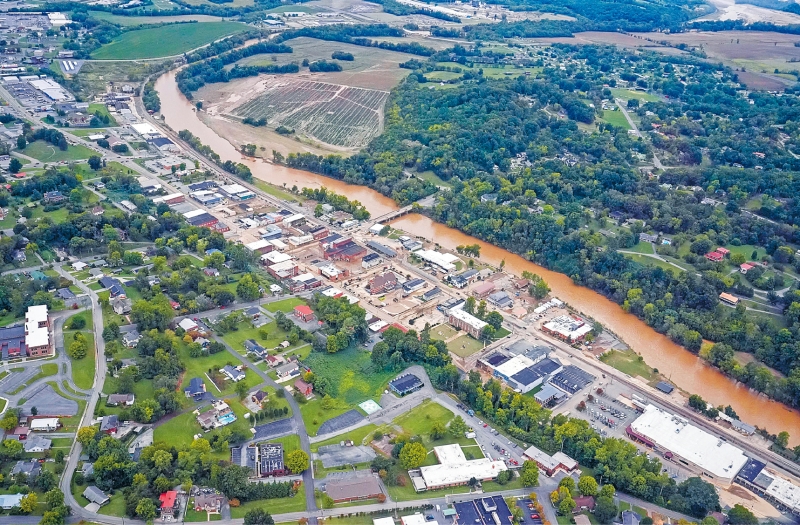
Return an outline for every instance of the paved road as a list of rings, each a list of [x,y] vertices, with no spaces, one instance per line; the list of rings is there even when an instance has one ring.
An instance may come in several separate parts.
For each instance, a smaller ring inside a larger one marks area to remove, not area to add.
[[[624,104],[622,99],[615,99],[615,101],[620,110],[623,114],[637,137],[642,138],[642,134],[634,122],[631,118]],[[660,160],[654,152],[653,155],[653,159],[654,165],[656,169],[663,170],[664,167]]]
[[[103,325],[102,311],[97,294],[82,282],[75,279],[63,269],[61,265],[56,265],[55,270],[62,276],[74,282],[90,298],[91,303],[95,341],[95,360],[96,366],[92,392],[87,404],[80,426],[87,426],[91,424],[94,412],[104,385],[107,369],[105,357],[105,342],[102,337]],[[64,473],[61,478],[60,487],[65,497],[65,504],[72,508],[72,517],[98,522],[99,515],[88,511],[81,507],[72,495],[71,488],[71,480],[81,454],[82,446],[75,440],[72,445]]]

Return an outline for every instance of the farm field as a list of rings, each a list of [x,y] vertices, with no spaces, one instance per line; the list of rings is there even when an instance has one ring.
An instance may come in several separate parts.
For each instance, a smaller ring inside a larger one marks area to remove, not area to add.
[[[100,48],[92,54],[92,59],[109,60],[138,59],[165,57],[181,54],[218,39],[245,30],[246,25],[233,22],[203,22],[157,27],[131,31],[123,33],[116,39]]]
[[[69,145],[67,150],[63,151],[55,146],[43,141],[37,141],[28,144],[25,150],[21,151],[23,154],[43,162],[54,162],[71,161],[87,159],[95,152],[83,146],[77,146]]]
[[[282,77],[264,80],[265,93],[233,109],[233,115],[242,118],[266,118],[270,127],[284,126],[294,130],[299,135],[307,135],[322,142],[341,147],[352,148],[363,147],[380,132],[382,125],[382,111],[389,94],[385,91],[374,90]]]
[[[124,26],[152,24],[195,21],[198,22],[215,22],[222,21],[221,17],[206,15],[189,15],[167,16],[157,16],[153,17],[145,16],[122,16],[103,11],[89,11],[90,15],[94,18],[107,21]]]

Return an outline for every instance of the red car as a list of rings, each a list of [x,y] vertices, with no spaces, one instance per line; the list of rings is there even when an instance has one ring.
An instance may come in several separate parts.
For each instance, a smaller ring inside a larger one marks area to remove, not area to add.
[[[540,516],[537,514],[532,514],[531,517],[531,519],[540,519]]]
[[[223,309],[227,308],[224,306],[226,305],[222,305],[218,308]]]
[[[489,427],[487,426],[489,425],[485,423],[483,426],[485,428]]]

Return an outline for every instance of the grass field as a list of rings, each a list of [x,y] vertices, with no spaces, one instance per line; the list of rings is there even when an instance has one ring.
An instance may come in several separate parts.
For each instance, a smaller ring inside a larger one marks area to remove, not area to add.
[[[67,319],[64,324],[65,329],[69,330],[72,322],[77,318],[81,318],[85,320],[85,326],[80,330],[91,330],[93,326],[93,321],[91,313],[92,312],[86,311],[79,313],[72,316]]]
[[[122,16],[102,11],[89,11],[93,18],[104,20],[124,26],[152,24],[193,21],[202,22],[217,22],[222,20],[222,18],[208,15],[189,15],[167,16]]]
[[[317,397],[304,404],[300,404],[300,413],[307,431],[310,436],[315,436],[321,425],[326,421],[334,418],[350,410],[351,406],[346,403],[340,401],[334,408],[323,408],[319,397]]]
[[[393,378],[394,373],[375,369],[372,364],[369,352],[359,350],[354,347],[334,354],[312,352],[305,361],[315,375],[327,378],[333,387],[332,397],[342,400],[350,406],[364,401],[369,398],[375,398],[381,395],[389,380]]]
[[[643,265],[648,265],[658,267],[672,272],[677,274],[682,270],[666,262],[656,258],[638,254],[631,254],[625,253],[624,256],[637,262]]]
[[[306,510],[306,503],[302,487],[299,488],[300,492],[293,497],[281,498],[266,500],[258,500],[242,503],[240,507],[231,508],[231,517],[234,519],[242,519],[249,510],[256,508],[264,508],[271,514],[278,514],[294,512],[301,512]]]
[[[291,202],[297,201],[302,202],[307,199],[303,197],[284,190],[279,187],[257,179],[256,178],[253,182],[256,187],[268,194],[283,200]]]
[[[92,388],[95,372],[95,353],[94,334],[91,332],[80,332],[86,337],[87,349],[86,357],[78,360],[72,360],[72,372],[73,380],[79,388],[88,389]],[[73,342],[74,334],[65,334],[64,339],[65,349]]]
[[[639,376],[649,381],[651,381],[657,378],[657,374],[654,373],[652,368],[647,365],[637,354],[630,350],[621,351],[619,350],[613,350],[601,356],[601,361],[633,377]]]
[[[199,377],[205,381],[207,390],[217,396],[221,395],[212,381],[208,379],[206,375],[209,369],[218,370],[229,364],[236,366],[242,363],[225,351],[205,357],[195,358],[190,357],[188,348],[185,344],[181,344],[179,348],[179,352],[181,360],[186,366],[186,370],[184,376],[184,383],[188,384],[188,381],[195,377]],[[260,378],[253,371],[248,369],[244,380],[250,389],[260,382]],[[225,381],[221,390],[222,396],[234,393],[234,384],[230,381]]]
[[[110,113],[106,105],[98,103],[90,104],[88,109],[90,113],[108,117],[110,121],[108,125],[109,127],[113,127],[117,125],[117,123],[113,116]]]
[[[119,37],[92,53],[92,59],[109,60],[136,59],[165,57],[181,54],[226,36],[246,30],[247,26],[243,24],[232,22],[204,22],[164,26],[137,30],[122,33]]]
[[[432,183],[437,186],[450,188],[452,185],[451,183],[442,179],[438,176],[432,171],[428,170],[429,171],[425,171],[417,173],[416,176],[421,179]]]
[[[621,110],[611,111],[605,110],[603,114],[602,120],[617,127],[620,127],[624,129],[632,129]]]
[[[654,102],[660,99],[655,95],[647,93],[641,91],[637,91],[619,88],[611,88],[612,96],[615,98],[619,98],[625,100],[636,99],[647,102]]]
[[[293,297],[278,301],[267,304],[264,308],[268,311],[274,313],[280,311],[286,313],[292,312],[296,306],[307,304],[304,300],[300,298]]]
[[[458,330],[448,325],[443,324],[432,327],[430,331],[431,339],[440,340],[446,340],[451,338],[458,334]]]
[[[452,352],[460,357],[467,357],[483,349],[484,347],[484,343],[473,338],[469,334],[464,334],[447,344],[448,351]]]
[[[653,247],[652,243],[646,242],[640,242],[630,248],[625,248],[625,251],[629,251],[644,254],[654,254]]]
[[[28,144],[25,150],[21,151],[23,154],[43,162],[53,162],[72,161],[88,159],[94,152],[90,149],[86,147],[78,145],[78,146],[69,145],[67,150],[63,151],[56,147],[43,141],[37,141]]]

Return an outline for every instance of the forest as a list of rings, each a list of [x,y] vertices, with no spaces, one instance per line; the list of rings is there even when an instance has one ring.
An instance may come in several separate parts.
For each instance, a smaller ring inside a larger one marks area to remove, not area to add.
[[[569,275],[574,281],[604,294],[693,352],[700,352],[703,339],[729,345],[733,350],[755,354],[760,361],[787,375],[777,378],[756,362],[745,366],[717,356],[712,362],[739,380],[791,406],[800,406],[800,294],[793,276],[783,280],[789,288],[782,296],[772,291],[769,299],[785,310],[785,324],[749,313],[744,306],[734,309],[719,305],[720,292],[752,293],[754,282],[737,273],[723,274],[702,256],[716,246],[756,245],[766,250],[766,260],[785,272],[796,271],[798,193],[795,171],[799,161],[790,152],[800,135],[796,123],[800,100],[791,88],[781,96],[747,92],[732,71],[688,56],[674,57],[591,46],[580,47],[554,46],[540,53],[544,69],[537,80],[529,77],[495,80],[479,77],[446,90],[424,89],[413,74],[394,91],[387,104],[385,132],[360,153],[349,158],[295,154],[286,157],[285,164],[372,187],[404,204],[436,191],[429,182],[403,176],[404,170],[432,171],[453,186],[429,213],[438,221],[515,252],[539,264]],[[695,265],[698,273],[642,265],[616,251],[637,245],[639,233],[650,230],[668,235],[690,247],[683,259]],[[628,105],[652,140],[641,139],[599,119],[603,100],[612,99],[611,87],[632,86],[658,95]],[[656,178],[639,160],[656,154],[676,166]],[[596,220],[602,224],[627,223],[610,238],[600,233]],[[497,202],[481,202],[481,195],[497,192]],[[760,207],[743,206],[758,195]],[[720,206],[703,204],[709,197]]]

